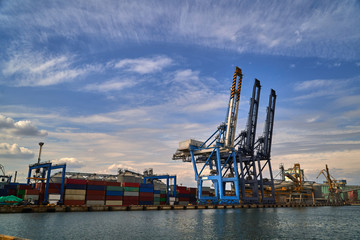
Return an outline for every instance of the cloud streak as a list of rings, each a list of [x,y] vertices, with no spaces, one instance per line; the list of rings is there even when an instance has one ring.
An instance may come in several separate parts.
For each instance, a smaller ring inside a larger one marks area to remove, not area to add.
[[[319,57],[351,59],[358,58],[359,52],[358,40],[360,36],[360,31],[357,25],[360,20],[358,12],[360,7],[356,1],[348,1],[336,2],[318,1],[314,4],[310,1],[280,2],[227,1],[226,3],[215,1],[184,1],[180,3],[169,3],[141,1],[122,1],[120,5],[117,1],[106,1],[101,6],[95,1],[79,1],[69,5],[60,1],[45,5],[39,3],[26,4],[12,1],[3,4],[3,13],[0,22],[2,26],[2,32],[7,32],[7,36],[15,41],[15,30],[23,29],[20,40],[33,42],[40,38],[46,43],[60,39],[80,41],[81,36],[107,42],[112,47],[114,43],[123,42],[129,42],[146,43],[150,41],[174,43],[185,43],[218,48],[225,48],[241,52],[296,56],[315,56]],[[146,68],[133,70],[147,73]]]

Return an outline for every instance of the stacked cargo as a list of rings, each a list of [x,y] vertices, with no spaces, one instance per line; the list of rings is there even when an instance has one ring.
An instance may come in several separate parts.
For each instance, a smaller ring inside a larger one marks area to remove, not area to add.
[[[61,183],[49,183],[48,194],[49,194],[48,197],[49,204],[56,204],[60,201],[61,195]]]
[[[352,202],[357,202],[358,200],[358,191],[356,190],[352,190],[354,191],[349,191],[348,193],[349,201]]]
[[[189,192],[190,192],[189,199],[189,203],[194,204],[198,203],[197,202],[197,188],[188,188]]]
[[[129,206],[130,205],[138,205],[139,203],[139,188],[140,184],[139,183],[129,182],[123,182],[122,185],[124,189],[123,205]]]
[[[166,185],[160,185],[160,205],[165,205],[167,202],[167,194]]]
[[[89,180],[87,182],[86,201],[86,205],[91,205],[95,206],[96,205],[104,205],[105,203],[106,183],[105,181],[101,181]]]
[[[14,197],[17,193],[17,184],[11,183],[9,184],[4,186],[5,189],[7,189],[7,195],[14,195]]]
[[[39,204],[39,200],[40,190],[34,189],[26,189],[25,191],[24,200],[28,201],[33,204]]]
[[[66,187],[65,191],[64,204],[67,205],[83,205],[85,204],[86,190],[86,185],[87,181],[82,179],[70,179],[66,178],[65,181]]]
[[[124,196],[123,188],[120,182],[106,182],[106,190],[105,201],[105,205],[112,206],[116,206],[123,205],[123,194]]]
[[[153,202],[154,200],[154,205],[160,205],[160,198],[161,194],[160,185],[156,184],[154,186],[154,197]]]
[[[187,187],[181,186],[177,186],[178,196],[179,201],[178,204],[181,205],[188,205],[190,201],[190,190],[187,189]]]
[[[153,205],[154,203],[154,188],[153,184],[148,184],[142,183],[141,185],[140,183],[139,194],[139,205]]]
[[[210,191],[210,187],[202,187],[202,197],[207,197],[211,196]]]
[[[25,194],[25,190],[33,188],[30,186],[32,185],[23,184],[19,184],[17,187],[17,194],[16,196],[22,199],[24,199]]]

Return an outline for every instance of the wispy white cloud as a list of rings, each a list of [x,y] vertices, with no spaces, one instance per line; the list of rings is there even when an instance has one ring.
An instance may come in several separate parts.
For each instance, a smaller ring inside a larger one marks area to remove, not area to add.
[[[108,1],[100,6],[96,1],[81,1],[68,4],[58,1],[46,6],[40,3],[30,4],[11,2],[4,4],[1,18],[2,32],[7,32],[7,36],[16,42],[20,38],[24,42],[33,43],[41,41],[45,43],[60,39],[64,39],[83,42],[83,37],[106,42],[110,50],[119,43],[128,42],[147,43],[151,41],[162,42],[193,44],[218,48],[224,48],[244,52],[333,58],[356,59],[359,54],[358,43],[360,31],[357,27],[360,17],[358,13],[359,7],[356,1],[329,2],[321,1],[311,5],[309,1],[283,2],[226,1],[226,3],[215,1],[200,2],[194,1],[184,1],[179,4],[174,3],[140,1],[122,1],[120,5],[117,1]],[[147,70],[135,70],[145,72]]]
[[[121,60],[115,64],[115,68],[118,68],[126,70],[124,71],[135,72],[141,74],[145,74],[157,72],[161,71],[164,68],[169,66],[173,64],[173,60],[171,58],[164,56],[154,56],[156,57],[148,58],[126,59]]]
[[[115,79],[117,80],[112,80],[104,82],[89,84],[83,87],[81,90],[95,92],[103,92],[119,91],[133,86],[136,85],[136,81],[132,79]]]
[[[47,86],[54,85],[66,82],[70,82],[75,80],[79,77],[83,76],[91,72],[101,71],[101,65],[94,65],[76,66],[74,56],[65,55],[53,56],[47,56],[47,53],[43,52],[14,52],[7,60],[3,59],[2,63],[2,72],[3,78],[0,83],[4,85],[23,87],[28,86],[32,87],[37,86]]]

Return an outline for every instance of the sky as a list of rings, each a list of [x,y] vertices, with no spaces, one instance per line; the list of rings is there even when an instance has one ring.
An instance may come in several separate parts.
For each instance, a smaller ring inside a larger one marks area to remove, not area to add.
[[[0,161],[8,175],[18,171],[18,180],[24,183],[29,164],[37,162],[40,142],[44,142],[41,160],[67,164],[67,171],[116,174],[119,167],[139,172],[152,167],[156,174],[176,174],[179,183],[189,186],[196,186],[192,164],[171,160],[179,142],[190,138],[205,141],[225,120],[233,74],[237,65],[244,74],[239,110],[237,133],[245,129],[254,78],[261,80],[261,92],[257,136],[262,135],[270,89],[275,89],[277,96],[271,163],[275,176],[279,171],[278,166],[283,163],[286,169],[299,162],[307,180],[322,182],[324,177],[315,178],[327,163],[331,174],[337,179],[346,179],[349,184],[360,184],[360,1],[141,1],[137,0],[107,1],[41,1],[0,0]]]

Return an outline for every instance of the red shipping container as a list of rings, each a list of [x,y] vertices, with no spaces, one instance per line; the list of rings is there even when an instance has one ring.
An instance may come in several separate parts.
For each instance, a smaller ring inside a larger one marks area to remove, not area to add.
[[[160,198],[166,198],[167,196],[167,194],[160,194]]]
[[[179,189],[178,192],[180,194],[190,194],[190,191],[186,190]]]
[[[195,194],[196,194],[197,190],[197,188],[190,188],[188,189],[190,193]]]
[[[32,186],[30,185],[18,185],[18,190],[21,190],[32,189]]]
[[[136,196],[124,196],[123,199],[123,205],[138,205],[139,203],[139,198]]]
[[[153,193],[145,192],[139,192],[139,196],[142,197],[152,197],[153,199],[154,194]]]
[[[106,196],[106,198],[105,196],[106,200],[123,200],[123,196]]]
[[[109,186],[121,186],[121,182],[106,182],[106,185]]]
[[[190,199],[188,198],[183,197],[179,197],[179,201],[190,201]]]
[[[27,189],[26,191],[25,189],[25,194],[28,195],[37,195],[41,192],[39,190],[35,189]]]
[[[8,191],[8,195],[14,195],[14,197],[17,193],[17,190],[15,189],[9,189]]]
[[[85,205],[85,201],[81,200],[65,200],[64,203],[66,205]]]
[[[138,183],[124,182],[122,184],[123,187],[134,187],[139,188],[140,184]]]
[[[105,200],[105,195],[86,195],[86,200]]]
[[[140,195],[139,200],[140,201],[152,201],[155,199],[152,197],[141,197]]]
[[[91,180],[87,180],[87,185],[96,185],[105,186],[106,185],[106,181],[99,181]]]
[[[176,189],[179,190],[187,190],[187,187],[181,186],[176,186]]]
[[[104,196],[106,192],[107,191],[92,190],[87,190],[86,195],[99,195]]]
[[[61,190],[61,188],[57,189],[53,188],[49,188],[48,191],[49,194],[60,194]]]
[[[75,184],[86,185],[87,180],[83,179],[72,179],[66,178],[65,180],[65,184]]]

